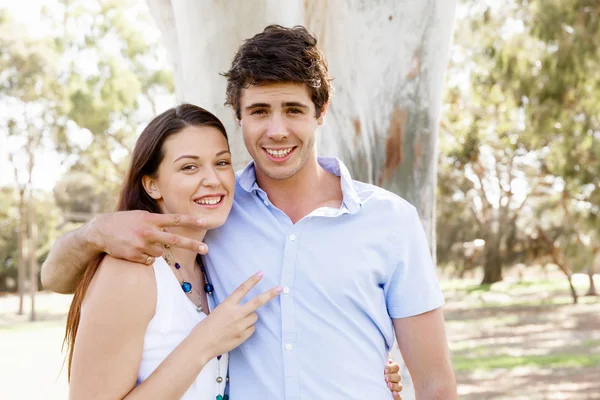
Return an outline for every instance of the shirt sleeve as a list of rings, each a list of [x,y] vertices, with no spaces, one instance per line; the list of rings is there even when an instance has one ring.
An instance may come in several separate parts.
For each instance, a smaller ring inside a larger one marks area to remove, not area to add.
[[[439,284],[431,256],[427,239],[416,209],[411,205],[404,213],[402,220],[399,248],[397,255],[399,259],[394,263],[393,270],[389,279],[384,285],[384,290],[388,312],[391,318],[404,318],[421,314],[438,308],[444,304],[444,299]]]

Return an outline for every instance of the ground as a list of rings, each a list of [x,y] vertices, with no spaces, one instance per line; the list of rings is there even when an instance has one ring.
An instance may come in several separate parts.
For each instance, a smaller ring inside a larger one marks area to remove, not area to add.
[[[577,305],[571,304],[567,283],[560,274],[550,273],[545,276],[540,273],[520,279],[509,275],[505,282],[481,287],[476,279],[454,280],[442,280],[442,286],[446,299],[445,311],[449,341],[461,399],[472,400],[495,399],[566,399],[571,400],[600,399],[600,297],[582,297]],[[30,323],[27,316],[16,316],[18,300],[14,295],[0,296],[0,375],[3,379],[0,385],[0,399],[66,399],[68,391],[61,347],[66,313],[71,297],[43,292],[36,299],[39,321]],[[587,277],[577,276],[575,281],[578,290],[582,295],[587,289]]]

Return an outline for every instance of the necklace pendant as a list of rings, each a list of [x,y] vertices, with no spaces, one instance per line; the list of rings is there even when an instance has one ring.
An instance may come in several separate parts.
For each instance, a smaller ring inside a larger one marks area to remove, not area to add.
[[[203,308],[200,304],[200,306],[197,306],[197,312],[199,313],[203,312]]]
[[[183,290],[186,294],[190,293],[192,289],[192,284],[186,281],[183,281],[181,285],[181,286]]]
[[[206,293],[211,294],[212,294],[212,293],[214,289],[212,285],[213,284],[211,284],[207,282],[206,281],[205,288]]]

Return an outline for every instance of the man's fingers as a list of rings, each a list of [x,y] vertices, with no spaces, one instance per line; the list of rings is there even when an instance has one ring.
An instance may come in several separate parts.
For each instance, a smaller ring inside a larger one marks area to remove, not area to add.
[[[159,214],[149,213],[144,217],[151,223],[162,228],[178,226],[192,227],[199,228],[204,228],[206,222],[201,218],[195,216],[184,214]]]
[[[391,374],[386,374],[386,381],[388,382],[395,383],[399,383],[401,380],[401,375],[398,373],[393,373]]]
[[[197,253],[206,254],[207,250],[207,246],[202,242],[169,232],[166,232],[158,230],[146,230],[144,236],[148,242],[157,243],[171,247],[175,247],[189,250]]]
[[[249,313],[255,311],[277,296],[282,292],[282,286],[277,286],[255,297],[244,305],[245,311]]]
[[[148,245],[142,252],[148,255],[156,258],[159,257],[163,256],[163,249],[162,245],[156,244],[152,244],[154,245]]]
[[[140,263],[141,264],[151,265],[155,262],[155,257],[141,252],[136,251],[136,252],[127,253],[120,256],[117,258],[122,258],[132,262]]]
[[[249,291],[261,280],[264,274],[260,271],[253,275],[240,285],[225,301],[229,301],[238,304]]]
[[[399,372],[400,368],[398,364],[394,363],[390,363],[384,368],[386,369],[386,373],[390,374],[391,373],[395,373]]]

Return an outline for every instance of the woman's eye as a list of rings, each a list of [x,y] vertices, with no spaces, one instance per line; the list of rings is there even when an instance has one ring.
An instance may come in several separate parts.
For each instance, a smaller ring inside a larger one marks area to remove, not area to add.
[[[217,166],[222,167],[227,166],[231,164],[229,161],[222,160],[222,161],[217,162]]]
[[[191,170],[195,170],[197,167],[194,165],[186,165],[182,167],[182,170],[191,171]]]

